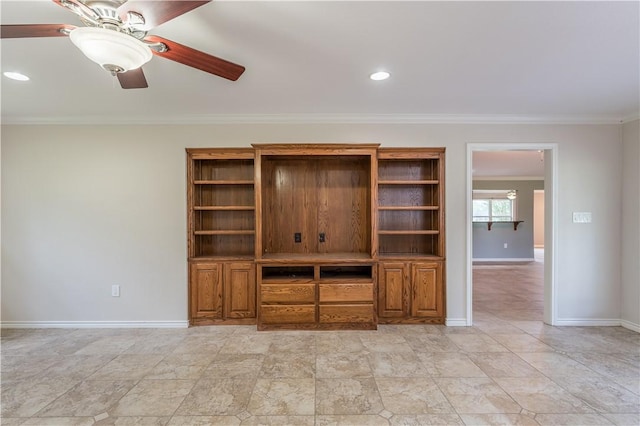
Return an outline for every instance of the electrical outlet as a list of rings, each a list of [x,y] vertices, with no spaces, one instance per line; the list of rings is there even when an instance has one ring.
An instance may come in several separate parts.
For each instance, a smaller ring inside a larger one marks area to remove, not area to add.
[[[301,233],[297,232],[298,233],[294,233],[294,242],[297,243],[301,243]]]
[[[111,293],[112,297],[119,297],[120,295],[120,286],[118,285],[112,285],[112,289]]]
[[[504,247],[505,249],[508,248],[508,243],[504,243]]]
[[[320,243],[324,243],[326,241],[326,237],[324,232],[320,233],[319,234],[319,241]]]

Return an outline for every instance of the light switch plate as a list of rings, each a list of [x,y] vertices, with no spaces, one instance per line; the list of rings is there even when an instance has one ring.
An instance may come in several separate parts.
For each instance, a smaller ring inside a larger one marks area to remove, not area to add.
[[[592,221],[592,213],[590,212],[573,212],[573,223],[591,223]]]

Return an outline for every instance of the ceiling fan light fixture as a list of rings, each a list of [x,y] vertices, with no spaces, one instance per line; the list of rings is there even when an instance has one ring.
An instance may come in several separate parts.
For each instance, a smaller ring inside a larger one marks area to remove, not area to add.
[[[143,42],[129,35],[113,30],[96,27],[79,27],[70,32],[69,37],[74,44],[86,56],[91,60],[112,73],[123,72],[139,68],[150,60],[153,56],[150,48]]]

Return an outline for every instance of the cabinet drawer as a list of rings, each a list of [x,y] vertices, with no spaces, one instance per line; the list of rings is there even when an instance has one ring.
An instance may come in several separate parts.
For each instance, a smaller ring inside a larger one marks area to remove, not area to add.
[[[319,299],[320,303],[327,302],[373,302],[373,283],[356,283],[352,284],[346,283],[321,283],[319,286]]]
[[[260,312],[261,322],[267,324],[273,324],[280,323],[284,324],[301,323],[311,323],[315,322],[315,305],[261,305]]]
[[[373,304],[355,304],[351,305],[323,305],[319,306],[319,323],[362,323],[364,322],[369,323],[374,321],[374,311]]]
[[[261,303],[315,303],[315,284],[261,284]]]

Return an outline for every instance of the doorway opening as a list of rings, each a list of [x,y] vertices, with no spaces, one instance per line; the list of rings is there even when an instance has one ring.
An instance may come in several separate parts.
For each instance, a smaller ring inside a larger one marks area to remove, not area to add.
[[[552,325],[556,322],[555,271],[555,242],[557,167],[557,144],[468,144],[467,151],[467,326],[473,325],[474,302],[479,310],[506,309],[502,313],[505,319],[540,320]],[[487,224],[477,210],[474,218],[474,177],[480,179],[482,165],[480,160],[474,161],[474,153],[477,159],[493,155],[513,158],[507,166],[514,167],[513,159],[526,152],[537,154],[544,165],[543,186],[535,188],[535,180],[541,181],[540,176],[535,177],[516,165],[517,174],[502,171],[502,177],[495,177],[483,185],[476,185],[490,190],[498,188],[515,189],[523,199],[519,201],[520,215],[526,209],[525,223],[521,217],[506,219],[504,223]],[[544,204],[542,218],[544,225],[542,243],[534,241],[534,226],[540,227],[540,219],[534,219],[534,190],[544,190],[541,194]],[[478,291],[474,300],[474,260],[484,266],[476,267]],[[481,250],[477,245],[483,238],[490,243]],[[535,286],[536,282],[544,282],[543,286]],[[497,232],[487,232],[490,228]]]

